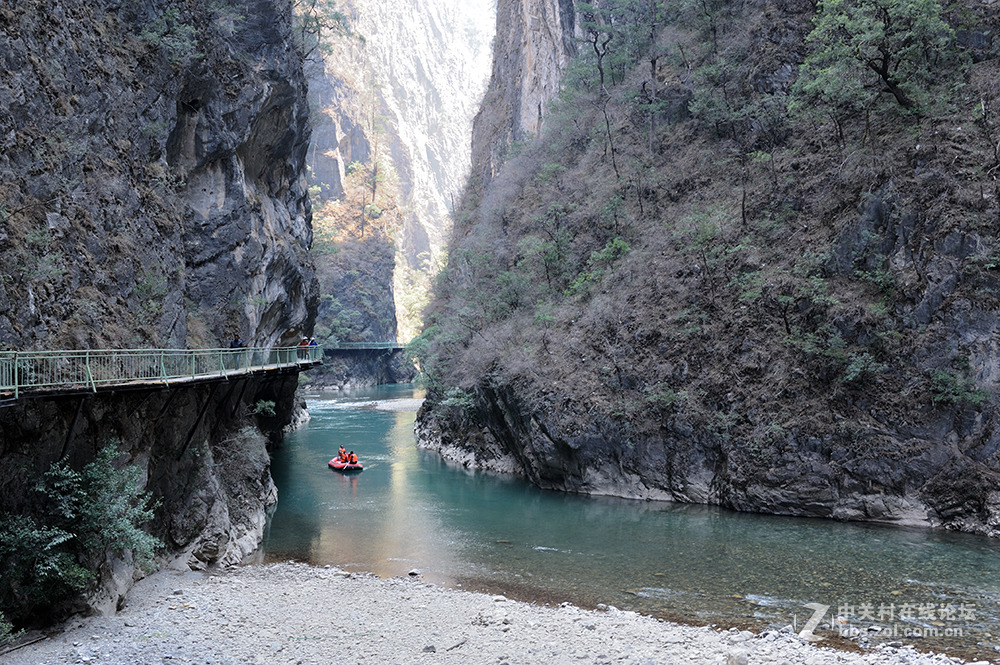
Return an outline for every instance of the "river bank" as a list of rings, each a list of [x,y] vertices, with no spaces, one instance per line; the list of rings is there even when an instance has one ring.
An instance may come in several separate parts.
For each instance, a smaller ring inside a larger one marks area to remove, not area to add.
[[[763,634],[678,625],[610,607],[592,611],[565,604],[553,607],[517,602],[504,597],[443,588],[423,583],[418,576],[383,579],[329,567],[285,563],[231,569],[213,574],[163,570],[139,582],[129,594],[124,608],[115,616],[72,619],[58,634],[0,657],[6,665],[56,665],[86,663],[121,665],[196,663],[200,665],[362,663],[462,663],[490,665],[525,663],[676,663],[728,665],[803,663],[809,665],[941,665],[963,662],[943,655],[920,653],[909,647],[880,647],[868,653],[853,653],[813,646],[793,634],[770,631]]]

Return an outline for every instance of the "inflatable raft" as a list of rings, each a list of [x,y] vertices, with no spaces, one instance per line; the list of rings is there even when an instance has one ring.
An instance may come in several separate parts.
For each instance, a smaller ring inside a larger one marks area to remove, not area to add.
[[[347,473],[348,472],[358,472],[363,470],[363,465],[360,463],[352,463],[343,461],[338,456],[329,461],[329,466],[335,470]]]

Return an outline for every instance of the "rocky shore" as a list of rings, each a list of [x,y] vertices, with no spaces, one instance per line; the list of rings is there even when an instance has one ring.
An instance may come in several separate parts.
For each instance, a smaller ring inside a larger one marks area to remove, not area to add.
[[[91,663],[106,665],[141,665],[185,663],[204,665],[309,665],[325,663],[461,663],[499,665],[521,663],[641,664],[676,663],[715,665],[783,664],[828,665],[941,665],[963,662],[945,655],[920,653],[909,647],[882,646],[867,653],[844,652],[807,643],[794,634],[769,631],[762,634],[672,624],[612,607],[584,610],[566,603],[554,608],[518,602],[503,597],[443,588],[423,583],[418,576],[386,579],[300,564],[284,563],[233,569],[213,574],[163,571],[143,580],[130,592],[124,608],[114,616],[78,618],[67,623],[59,633],[1,656],[0,661],[8,665],[44,665]]]

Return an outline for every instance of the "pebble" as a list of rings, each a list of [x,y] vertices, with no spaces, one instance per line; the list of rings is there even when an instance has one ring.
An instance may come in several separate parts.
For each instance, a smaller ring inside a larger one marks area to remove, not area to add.
[[[75,618],[50,638],[3,655],[3,665],[69,665],[75,663],[126,665],[161,663],[304,665],[323,663],[413,663],[417,653],[438,654],[418,661],[479,665],[580,663],[638,665],[661,663],[702,665],[957,665],[958,660],[907,648],[878,646],[860,654],[806,643],[792,632],[766,631],[759,636],[746,631],[677,625],[606,606],[593,612],[562,602],[557,608],[517,602],[504,596],[445,589],[406,578],[382,579],[366,574],[349,575],[334,567],[313,568],[303,564],[287,563],[237,568],[208,575],[162,571],[137,583],[119,616]]]

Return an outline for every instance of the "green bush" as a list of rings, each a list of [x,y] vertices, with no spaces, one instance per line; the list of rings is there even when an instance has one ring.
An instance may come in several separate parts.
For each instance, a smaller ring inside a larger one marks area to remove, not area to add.
[[[64,460],[52,465],[36,487],[38,502],[30,514],[0,516],[0,569],[5,570],[0,580],[0,612],[16,624],[38,618],[50,619],[99,579],[101,567],[109,551],[122,558],[131,555],[133,562],[146,569],[150,566],[156,549],[163,543],[139,528],[154,516],[148,493],[143,491],[142,470],[135,466],[117,468],[114,463],[119,454],[116,445],[108,445],[100,451],[96,459],[79,471],[72,470]]]
[[[933,394],[932,402],[936,403],[947,403],[959,405],[966,404],[978,406],[984,403],[989,397],[989,392],[976,388],[974,382],[963,378],[945,370],[935,370],[931,375],[931,390]]]
[[[275,402],[270,400],[258,400],[253,408],[254,415],[270,417],[275,417]]]
[[[888,93],[900,108],[917,110],[931,103],[930,91],[935,84],[950,77],[949,71],[964,72],[967,57],[956,48],[953,29],[941,18],[942,8],[936,0],[824,0],[819,5],[814,29],[806,39],[811,49],[801,68],[800,77],[794,87],[793,110],[821,107],[837,115],[870,110],[881,96]]]
[[[458,408],[464,411],[468,411],[472,409],[474,405],[474,398],[472,394],[458,387],[447,389],[444,399],[440,402],[441,406]]]

